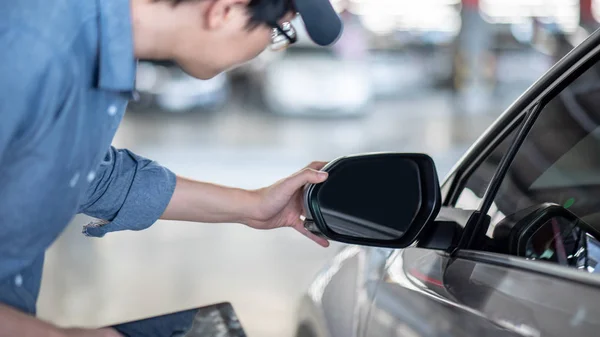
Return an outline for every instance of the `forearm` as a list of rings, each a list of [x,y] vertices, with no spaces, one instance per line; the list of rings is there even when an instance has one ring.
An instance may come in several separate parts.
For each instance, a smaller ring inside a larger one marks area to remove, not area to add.
[[[7,306],[0,304],[0,337],[63,337],[60,329],[47,323],[30,316],[17,311]]]
[[[182,177],[177,177],[176,187],[173,196],[161,218],[167,220],[174,220],[209,223],[247,223],[254,215],[258,207],[258,203],[256,193],[246,190],[226,187],[218,185],[190,180]]]

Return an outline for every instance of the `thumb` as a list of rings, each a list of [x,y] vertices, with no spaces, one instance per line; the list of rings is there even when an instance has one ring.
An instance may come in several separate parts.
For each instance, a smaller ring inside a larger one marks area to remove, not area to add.
[[[305,168],[294,175],[289,179],[289,183],[293,189],[298,189],[302,187],[307,184],[316,184],[324,182],[328,177],[328,173],[309,168]]]

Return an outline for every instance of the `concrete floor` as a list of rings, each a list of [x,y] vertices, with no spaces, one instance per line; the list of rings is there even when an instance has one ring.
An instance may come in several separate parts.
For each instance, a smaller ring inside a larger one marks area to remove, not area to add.
[[[197,224],[160,221],[147,231],[114,233],[102,239],[85,238],[80,232],[87,219],[79,215],[48,252],[39,307],[40,317],[61,325],[101,326],[223,301],[232,301],[250,337],[292,337],[294,328],[294,312],[297,299],[326,260],[333,256],[341,245],[335,244],[328,249],[321,248],[291,230],[260,232],[233,224]],[[364,119],[341,120],[284,118],[259,112],[235,102],[218,114],[169,115],[153,113],[127,114],[114,143],[156,160],[183,176],[239,187],[254,188],[268,185],[294,172],[313,160],[327,160],[346,154],[375,151],[414,151],[430,153],[436,160],[442,177],[471,143],[495,118],[497,114],[453,116],[451,97],[443,94],[429,94],[378,103]]]

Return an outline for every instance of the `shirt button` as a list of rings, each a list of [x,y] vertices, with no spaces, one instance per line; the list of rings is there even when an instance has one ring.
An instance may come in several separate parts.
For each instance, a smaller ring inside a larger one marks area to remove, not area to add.
[[[117,115],[116,114],[118,109],[117,108],[115,105],[112,105],[108,108],[107,113],[111,116]]]
[[[71,179],[69,183],[70,188],[71,187],[75,187],[76,186],[78,181],[80,177],[80,173],[78,171]]]
[[[87,176],[87,181],[91,183],[95,178],[96,177],[96,173],[94,171],[90,171]]]
[[[17,274],[14,279],[14,282],[17,287],[21,287],[23,283],[23,278],[21,274]]]

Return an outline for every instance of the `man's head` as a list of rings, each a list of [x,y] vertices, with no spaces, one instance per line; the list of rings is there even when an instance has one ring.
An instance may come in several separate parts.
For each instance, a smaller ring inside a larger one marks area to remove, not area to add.
[[[267,48],[271,42],[273,29],[292,19],[299,12],[303,17],[308,32],[313,40],[319,44],[324,45],[333,43],[342,32],[341,22],[333,10],[328,0],[132,0],[132,9],[134,24],[134,38],[136,46],[136,56],[143,58],[168,58],[176,62],[187,72],[193,76],[204,79],[210,78],[226,70],[251,60]]]

